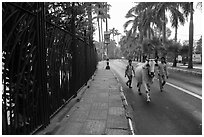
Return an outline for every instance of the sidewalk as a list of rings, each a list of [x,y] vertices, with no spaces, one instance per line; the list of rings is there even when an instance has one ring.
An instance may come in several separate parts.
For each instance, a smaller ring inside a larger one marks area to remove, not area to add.
[[[46,128],[38,134],[41,135],[47,134],[54,135],[129,135],[131,132],[128,124],[127,113],[123,103],[119,84],[111,71],[112,70],[104,70],[105,62],[100,62],[98,65],[98,69],[96,70],[95,75],[92,81],[90,81],[88,88],[82,93],[81,98],[77,103],[73,105],[69,111],[68,105],[63,108],[64,109],[58,112],[62,114],[58,114],[51,120],[51,124]]]

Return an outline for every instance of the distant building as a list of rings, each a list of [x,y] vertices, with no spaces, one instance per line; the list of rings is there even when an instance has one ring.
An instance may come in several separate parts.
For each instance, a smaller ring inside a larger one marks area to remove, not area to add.
[[[197,63],[201,63],[202,61],[202,56],[203,55],[199,54],[194,53],[192,58],[193,62]]]

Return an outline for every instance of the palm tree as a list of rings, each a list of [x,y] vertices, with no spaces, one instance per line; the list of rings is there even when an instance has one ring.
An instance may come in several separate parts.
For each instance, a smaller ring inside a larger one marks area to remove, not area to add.
[[[136,6],[134,7],[132,7],[128,12],[125,17],[128,18],[129,18],[131,19],[126,22],[125,23],[123,26],[126,31],[126,29],[130,24],[132,24],[131,29],[130,28],[129,33],[125,33],[131,35],[135,35],[140,25],[140,21],[139,21],[141,16],[135,13]]]
[[[96,15],[93,19],[97,19],[98,28],[99,34],[99,42],[102,42],[103,40],[103,27],[102,25],[106,18],[110,18],[110,15],[108,13],[110,5],[107,4],[107,6],[105,2],[94,2],[94,4],[93,8],[94,12]]]
[[[153,12],[155,16],[153,17],[157,19],[157,21],[162,21],[162,36],[163,34],[162,41],[164,45],[166,42],[166,24],[168,20],[167,21],[166,12],[169,11],[170,13],[170,20],[172,24],[172,28],[173,26],[175,29],[175,41],[177,41],[177,32],[179,21],[183,26],[185,22],[184,15],[179,11],[179,7],[182,3],[169,2],[165,2],[165,3],[160,2],[158,3],[142,3],[137,6],[139,6],[144,9],[149,8],[150,8],[152,12]],[[165,56],[165,54],[162,55]],[[174,65],[176,63],[175,61]],[[159,27],[159,24],[158,25]]]
[[[198,2],[196,6],[196,8],[200,9],[202,12],[202,2]]]
[[[119,40],[118,41],[118,36],[121,34],[117,29],[115,34],[117,37],[117,44]]]
[[[114,28],[113,28],[109,30],[111,32],[109,33],[113,35],[113,39],[114,41],[114,36],[117,34],[115,33],[119,31],[118,30]]]
[[[93,18],[94,19],[92,20],[97,19],[98,30],[99,36],[99,42],[101,42],[101,30],[100,23],[100,19],[102,15],[101,8],[102,4],[100,2],[96,2],[98,3],[95,3],[94,7],[93,5],[94,13],[97,15]]]
[[[97,22],[98,26],[99,38],[99,42],[101,42],[101,33],[99,21],[99,16],[97,16]]]
[[[154,34],[153,27],[158,26],[156,27],[161,28],[161,20],[159,20],[156,18],[155,17],[155,13],[151,11],[153,11],[153,7],[149,5],[154,4],[152,3],[146,3],[142,2],[144,3],[139,3],[134,7],[131,8],[126,15],[126,18],[132,18],[132,19],[128,21],[124,24],[124,28],[126,29],[129,25],[130,24],[132,24],[132,26],[130,30],[130,35],[137,35],[137,32],[139,32],[139,36],[140,38],[139,43],[141,44],[143,60],[142,58],[143,62],[144,60],[144,48],[142,44],[145,37],[146,38],[150,40],[154,37]]]
[[[166,12],[169,11],[171,15],[170,17],[173,28],[174,26],[177,30],[178,24],[178,22],[182,22],[180,23],[184,24],[184,20],[185,22],[183,15],[179,10],[178,7],[179,7],[179,3],[171,2],[158,2],[154,3],[151,2],[147,3],[142,3],[137,6],[140,7],[144,9],[146,8],[150,8],[151,10],[151,12],[153,12],[155,16],[153,17],[158,19],[157,20],[157,21],[161,20],[162,22],[162,28],[163,38],[162,40],[164,44],[166,40],[166,24],[168,20],[167,20],[166,16]]]
[[[174,6],[176,7],[171,9],[170,21],[173,28],[175,28],[175,38],[174,39],[176,43],[177,41],[177,32],[179,23],[179,21],[181,25],[184,25],[185,24],[185,20],[184,15],[180,12],[179,12],[178,8],[179,10],[179,4],[178,4]]]
[[[189,30],[189,43],[188,58],[188,68],[191,69],[193,68],[192,56],[193,46],[193,13],[194,11],[193,6],[193,2],[186,2],[182,4],[180,4],[180,5],[183,10],[186,17],[188,17],[190,13],[190,17]]]
[[[193,2],[191,2],[190,5],[190,18],[189,33],[189,56],[188,60],[189,58],[188,63],[188,67],[189,69],[193,68],[192,58],[193,46]]]

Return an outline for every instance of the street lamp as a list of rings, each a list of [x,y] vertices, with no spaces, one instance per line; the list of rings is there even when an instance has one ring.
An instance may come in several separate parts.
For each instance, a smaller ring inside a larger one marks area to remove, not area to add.
[[[107,50],[107,60],[106,58],[107,64],[106,69],[110,69],[109,63],[108,50],[108,45],[110,42],[110,32],[109,31],[105,31],[104,34],[104,44],[106,44]]]

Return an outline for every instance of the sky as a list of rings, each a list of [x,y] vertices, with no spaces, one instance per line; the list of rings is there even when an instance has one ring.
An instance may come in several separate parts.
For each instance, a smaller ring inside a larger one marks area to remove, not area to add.
[[[121,0],[117,1],[113,0],[114,1],[108,1],[108,5],[109,3],[111,5],[109,13],[111,18],[109,19],[108,20],[108,29],[116,28],[121,33],[124,35],[124,30],[123,26],[126,21],[128,21],[129,20],[125,18],[125,16],[129,9],[130,9],[135,5],[132,1],[128,0]],[[193,8],[195,9],[194,16],[194,40],[198,40],[199,39],[203,32],[203,26],[202,28],[203,19],[201,18],[204,18],[203,14],[199,9]],[[179,40],[182,42],[189,39],[188,37],[189,31],[189,22],[186,22],[184,26],[180,25],[179,24],[178,33],[178,42]],[[174,38],[175,32],[176,31],[172,28],[171,27],[170,23],[166,26],[169,27],[172,31],[170,38]],[[97,32],[96,30],[94,39],[97,41],[98,41],[98,30]],[[105,22],[103,25],[105,30]],[[116,41],[120,39],[118,38],[117,38]],[[195,3],[197,2],[193,2]],[[194,5],[195,8],[195,4]]]

